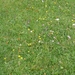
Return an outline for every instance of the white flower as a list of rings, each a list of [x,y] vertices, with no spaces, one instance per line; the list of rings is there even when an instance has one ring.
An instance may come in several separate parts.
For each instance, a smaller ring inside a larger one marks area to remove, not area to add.
[[[41,1],[44,2],[44,0]]]
[[[22,46],[22,44],[19,45]]]
[[[38,42],[41,43],[40,39]]]
[[[52,37],[55,39],[56,39],[56,37]]]
[[[71,38],[68,34],[67,38],[68,36],[68,39],[72,39]]]
[[[57,21],[59,21],[59,18],[54,19]]]
[[[54,40],[51,41],[54,42]]]
[[[34,30],[29,31],[32,33]]]
[[[58,41],[57,44],[60,44]]]
[[[52,30],[50,30],[50,34],[53,34],[55,32]]]
[[[62,65],[60,68],[63,69]]]
[[[31,33],[33,32],[31,31],[30,31]]]
[[[74,24],[71,25],[74,26],[75,26],[75,22]]]

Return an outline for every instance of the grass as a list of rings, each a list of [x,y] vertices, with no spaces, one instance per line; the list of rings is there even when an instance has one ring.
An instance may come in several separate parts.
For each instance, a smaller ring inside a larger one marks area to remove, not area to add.
[[[74,7],[75,3],[74,0],[0,0],[0,75],[75,75],[75,5]]]

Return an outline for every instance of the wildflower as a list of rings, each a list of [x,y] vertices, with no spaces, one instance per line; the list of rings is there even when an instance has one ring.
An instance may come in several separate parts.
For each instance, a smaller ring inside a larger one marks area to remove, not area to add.
[[[73,17],[72,22],[75,22],[75,18],[74,19]]]
[[[20,55],[18,55],[18,58],[22,59],[24,58]]]
[[[50,34],[53,34],[55,32],[51,30],[50,29]]]
[[[22,44],[19,45],[22,46]]]
[[[38,36],[40,40],[42,39],[40,38],[42,37]]]
[[[75,45],[75,40],[73,42]]]
[[[68,36],[68,39],[72,39],[71,38],[68,34],[67,38]]]
[[[74,24],[71,25],[74,26],[75,26],[75,22]]]
[[[47,7],[47,5],[44,6]]]
[[[58,41],[57,44],[60,44]]]
[[[60,68],[63,69],[62,65]]]
[[[44,0],[41,1],[44,2]]]
[[[29,43],[28,46],[31,46],[32,44],[33,43]]]
[[[29,31],[30,31],[29,27],[28,30]]]
[[[19,58],[22,56],[18,55],[18,59]]]
[[[38,20],[35,21],[38,22]]]
[[[56,39],[55,35],[53,38]]]
[[[20,59],[23,59],[23,57],[20,57]]]
[[[62,64],[62,61],[59,61],[60,64]]]
[[[30,32],[32,33],[34,31],[31,30]]]
[[[28,53],[30,52],[29,50]]]
[[[6,60],[6,57],[3,59]]]
[[[38,42],[41,43],[40,39]]]
[[[51,41],[54,42],[54,40]]]
[[[16,49],[11,50],[14,51]]]
[[[73,19],[72,22],[74,21]]]
[[[57,21],[59,21],[59,18],[54,19]]]

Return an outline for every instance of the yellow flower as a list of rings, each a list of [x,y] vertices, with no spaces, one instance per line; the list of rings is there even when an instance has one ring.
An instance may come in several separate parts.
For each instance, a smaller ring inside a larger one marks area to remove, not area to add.
[[[40,20],[43,18],[39,17],[39,21]]]
[[[22,59],[24,58],[20,55],[18,55],[18,58]]]
[[[42,37],[38,36],[40,40],[42,39],[40,38]]]
[[[3,59],[6,60],[6,57]]]
[[[14,52],[14,48],[12,51]]]
[[[29,50],[28,53],[30,52]]]
[[[47,5],[44,6],[47,7]]]
[[[30,31],[29,27],[28,30],[29,31]]]
[[[75,19],[73,19],[72,22],[75,22]]]
[[[31,46],[32,44],[33,43],[29,43],[28,46]]]
[[[22,56],[18,55],[19,58]]]
[[[20,57],[20,59],[23,59],[23,57]]]

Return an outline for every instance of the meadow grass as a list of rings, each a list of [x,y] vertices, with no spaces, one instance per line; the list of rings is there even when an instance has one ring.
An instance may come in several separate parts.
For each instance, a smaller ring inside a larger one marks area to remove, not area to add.
[[[73,0],[0,0],[0,75],[75,75],[75,1]]]

